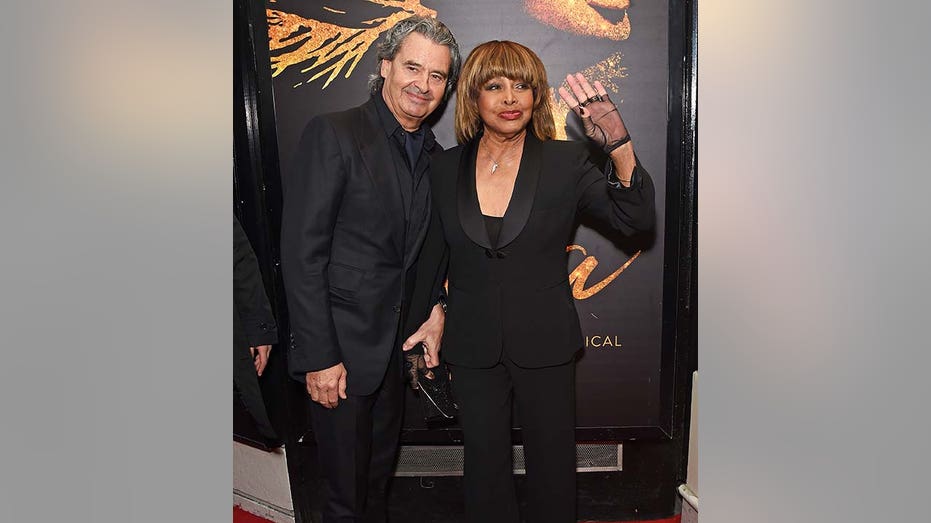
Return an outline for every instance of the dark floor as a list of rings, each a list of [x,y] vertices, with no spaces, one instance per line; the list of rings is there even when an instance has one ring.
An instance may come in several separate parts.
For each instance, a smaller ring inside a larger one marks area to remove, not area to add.
[[[394,478],[389,503],[389,514],[393,521],[412,523],[464,523],[464,509],[462,497],[462,477],[399,477]],[[678,512],[678,508],[662,510],[657,507],[635,506],[629,501],[649,499],[652,493],[636,489],[619,489],[621,472],[587,472],[578,474],[578,520],[583,521],[623,521],[667,518]],[[522,493],[524,475],[515,475],[519,499]]]
[[[670,455],[667,441],[625,441],[625,470],[610,472],[581,472],[577,474],[577,515],[580,522],[644,522],[671,518],[680,512],[681,502],[671,465],[663,460]],[[392,523],[464,523],[464,508],[461,476],[426,477],[393,477],[389,495],[389,516]],[[295,452],[289,453],[289,472],[292,476],[292,491],[295,495],[295,509],[299,508],[301,523],[317,523],[320,519],[320,510],[324,504],[322,479],[318,476],[317,455],[313,445],[297,445]],[[523,497],[525,475],[514,475],[519,502]]]
[[[674,485],[650,488],[622,476],[625,472],[586,472],[578,474],[577,485],[578,496],[577,515],[579,521],[590,522],[623,522],[659,520],[676,516],[680,510],[680,499]],[[389,497],[389,520],[393,522],[412,523],[461,523],[465,522],[461,477],[394,477]],[[318,483],[309,489],[312,495],[309,519],[312,523],[320,522],[320,509],[323,504],[322,489]],[[518,498],[523,498],[524,475],[515,475]]]

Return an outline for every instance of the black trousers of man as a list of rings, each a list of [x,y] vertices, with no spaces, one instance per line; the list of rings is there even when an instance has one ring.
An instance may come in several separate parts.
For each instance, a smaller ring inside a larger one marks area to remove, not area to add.
[[[373,394],[362,396],[348,395],[348,399],[340,399],[337,408],[327,409],[309,399],[314,433],[326,491],[326,505],[323,512],[323,523],[347,523],[351,522],[380,523],[386,521],[387,507],[387,489],[397,458],[404,402],[401,353],[399,348],[392,355],[383,381]]]

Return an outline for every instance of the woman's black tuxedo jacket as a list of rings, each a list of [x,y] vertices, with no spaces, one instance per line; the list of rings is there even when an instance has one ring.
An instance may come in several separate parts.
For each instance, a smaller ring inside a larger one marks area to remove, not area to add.
[[[610,186],[606,175],[590,161],[585,143],[561,141],[540,141],[528,132],[512,197],[503,220],[498,245],[490,243],[477,198],[474,173],[478,139],[435,156],[430,174],[434,208],[431,225],[421,259],[426,264],[448,252],[448,304],[442,350],[446,362],[479,369],[494,366],[504,355],[521,367],[535,368],[567,363],[584,343],[567,276],[567,245],[571,238],[578,213],[595,217],[624,234],[651,229],[655,223],[654,186],[649,174],[637,163],[631,188]]]

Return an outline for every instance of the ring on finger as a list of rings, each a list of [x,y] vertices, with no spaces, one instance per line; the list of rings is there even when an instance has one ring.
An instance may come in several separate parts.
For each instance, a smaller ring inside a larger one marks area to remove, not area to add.
[[[585,107],[589,104],[595,102],[599,102],[603,101],[603,99],[601,95],[597,94],[591,97],[590,97],[584,101],[579,104],[581,107]]]

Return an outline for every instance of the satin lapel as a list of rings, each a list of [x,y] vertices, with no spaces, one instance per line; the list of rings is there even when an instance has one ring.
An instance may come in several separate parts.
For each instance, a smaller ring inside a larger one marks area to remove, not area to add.
[[[391,234],[399,255],[404,255],[404,243],[405,225],[403,203],[396,175],[393,171],[395,164],[389,148],[391,146],[384,134],[374,102],[370,101],[362,106],[362,124],[357,127],[356,138],[365,170],[373,182],[377,197],[375,198],[381,205],[385,219],[381,222],[391,228]]]
[[[524,143],[520,166],[510,202],[504,216],[499,238],[498,249],[503,248],[513,241],[521,232],[529,219],[535,196],[542,165],[542,143],[528,130]]]
[[[457,185],[457,199],[459,219],[462,227],[467,236],[475,243],[487,249],[491,248],[490,240],[482,217],[475,184],[475,168],[478,138],[476,138],[463,146],[460,156]]]

